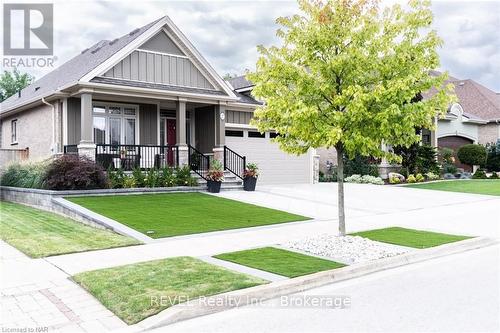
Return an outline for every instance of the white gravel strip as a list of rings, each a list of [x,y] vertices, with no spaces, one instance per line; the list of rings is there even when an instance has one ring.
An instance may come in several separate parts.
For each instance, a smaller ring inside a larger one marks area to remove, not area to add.
[[[351,264],[360,263],[383,258],[399,255],[414,250],[411,248],[373,241],[359,236],[339,236],[328,234],[322,234],[318,236],[305,238],[297,241],[291,241],[280,245],[280,246],[301,252],[309,253],[318,256],[327,257],[344,264]]]

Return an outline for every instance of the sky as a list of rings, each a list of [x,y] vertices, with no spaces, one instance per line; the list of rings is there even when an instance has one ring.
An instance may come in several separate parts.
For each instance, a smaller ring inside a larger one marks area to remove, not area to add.
[[[168,15],[208,61],[221,74],[242,74],[247,69],[252,70],[258,57],[256,46],[260,44],[267,46],[279,43],[275,33],[277,28],[275,18],[297,13],[298,9],[296,2],[284,1],[129,1],[76,1],[54,1],[54,53],[57,57],[56,66],[77,55],[84,49],[103,39],[112,40],[152,21],[164,15]],[[493,90],[500,93],[500,1],[442,1],[433,1],[434,27],[444,41],[444,45],[439,51],[441,58],[441,69],[449,71],[450,75],[462,79],[473,79]],[[39,78],[49,70],[24,68],[29,72]]]

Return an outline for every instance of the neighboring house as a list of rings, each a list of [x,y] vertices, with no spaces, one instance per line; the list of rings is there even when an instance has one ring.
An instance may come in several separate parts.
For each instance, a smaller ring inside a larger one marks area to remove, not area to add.
[[[500,138],[500,94],[493,91],[470,79],[462,80],[452,77],[447,81],[455,86],[455,92],[458,98],[458,102],[451,105],[445,117],[438,120],[437,124],[436,131],[422,130],[422,143],[431,145],[438,148],[447,147],[453,149],[456,155],[457,149],[466,144],[475,143],[481,144],[496,143]],[[328,165],[336,164],[336,154],[335,149],[327,149],[321,148],[316,151],[320,156],[320,171],[324,172],[328,172]],[[387,173],[396,168],[394,165],[382,162],[380,166],[380,173],[383,178],[387,178]],[[471,170],[470,166],[460,164],[457,157],[455,156],[458,166],[462,167],[467,170]]]
[[[300,157],[283,153],[270,139],[275,133],[260,134],[249,123],[255,109],[261,103],[252,98],[246,80],[239,78],[231,79],[230,84],[222,79],[169,18],[165,16],[120,38],[100,41],[2,103],[0,111],[1,131],[1,153],[17,148],[29,148],[29,158],[35,160],[66,152],[89,156],[105,166],[120,166],[126,169],[134,167],[148,168],[153,166],[190,164],[193,169],[201,173],[206,172],[209,159],[215,158],[224,161],[227,169],[241,175],[244,160],[260,164],[260,183],[290,183],[311,182],[313,178],[313,151]]]

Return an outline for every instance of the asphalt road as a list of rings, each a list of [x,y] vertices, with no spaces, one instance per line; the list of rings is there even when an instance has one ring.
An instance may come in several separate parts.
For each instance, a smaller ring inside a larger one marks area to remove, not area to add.
[[[332,296],[346,296],[350,298],[351,306],[345,309],[317,308],[289,308],[280,306],[281,299],[270,300],[260,305],[239,308],[174,324],[154,331],[157,332],[347,332],[372,332],[376,331],[393,332],[500,332],[500,246],[494,246],[393,269],[307,291],[304,295],[325,297]]]

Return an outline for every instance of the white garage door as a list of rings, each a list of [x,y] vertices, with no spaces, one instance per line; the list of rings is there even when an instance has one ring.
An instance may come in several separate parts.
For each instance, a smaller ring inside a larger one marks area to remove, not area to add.
[[[247,163],[257,163],[260,171],[259,182],[261,184],[309,183],[311,180],[311,157],[310,153],[305,154],[298,156],[288,154],[280,150],[278,145],[270,141],[270,133],[265,133],[265,137],[251,137],[258,135],[258,132],[235,129],[229,129],[226,133],[226,146],[243,156],[246,156]],[[236,135],[244,135],[242,137]]]

